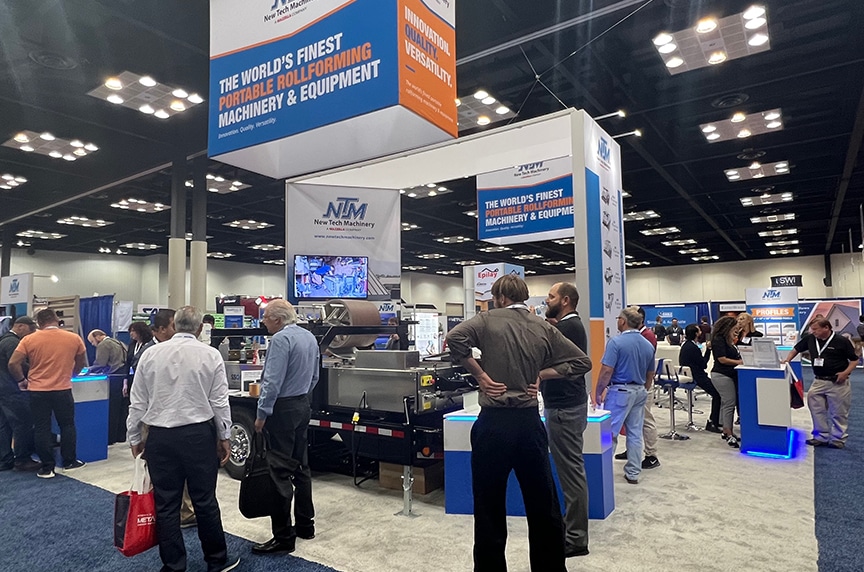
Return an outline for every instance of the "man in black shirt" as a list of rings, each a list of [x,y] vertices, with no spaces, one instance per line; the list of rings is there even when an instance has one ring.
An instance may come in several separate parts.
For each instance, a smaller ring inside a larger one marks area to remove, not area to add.
[[[565,555],[569,557],[588,555],[588,490],[583,455],[583,433],[587,425],[587,395],[584,374],[574,380],[562,379],[550,379],[542,381],[540,387],[544,403],[546,423],[551,451],[565,498]],[[583,351],[587,351],[587,336],[583,325],[576,309],[579,298],[578,289],[571,283],[557,283],[551,287],[546,300],[546,317],[556,320],[555,325],[561,333]]]
[[[858,360],[851,342],[843,336],[838,336],[833,332],[830,321],[824,318],[811,320],[810,327],[811,335],[802,338],[788,355],[785,361],[790,362],[798,353],[809,352],[813,365],[814,381],[809,390],[807,399],[813,423],[813,438],[806,440],[807,444],[815,447],[825,445],[837,449],[844,449],[847,436],[848,416],[851,404],[851,391],[849,376],[856,367]]]
[[[673,317],[670,327],[666,331],[666,335],[668,339],[668,343],[671,345],[681,346],[682,337],[684,332],[678,323],[677,319]]]
[[[12,469],[30,471],[35,471],[42,465],[31,458],[35,448],[33,426],[29,393],[21,390],[8,369],[8,363],[20,340],[24,337],[36,331],[36,323],[29,316],[22,316],[15,320],[10,330],[0,338],[0,471]],[[12,445],[14,439],[14,451]]]
[[[689,368],[694,382],[712,398],[711,412],[705,428],[709,432],[721,433],[719,417],[721,398],[706,371],[707,364],[710,357],[710,348],[706,347],[704,355],[695,341],[700,333],[700,326],[689,324],[685,329],[685,341],[680,350],[678,360],[679,365]]]
[[[666,329],[662,322],[662,317],[658,315],[656,318],[656,322],[653,327],[653,331],[655,335],[658,342],[665,340],[666,334]]]

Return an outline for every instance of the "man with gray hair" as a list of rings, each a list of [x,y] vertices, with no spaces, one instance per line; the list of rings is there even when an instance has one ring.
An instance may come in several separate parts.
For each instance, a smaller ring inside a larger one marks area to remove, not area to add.
[[[133,456],[143,453],[148,465],[154,489],[160,557],[163,562],[163,571],[179,571],[187,569],[187,556],[180,525],[181,498],[186,483],[197,517],[198,533],[208,570],[222,572],[234,569],[239,563],[239,557],[229,558],[216,495],[217,470],[228,461],[231,420],[228,397],[228,385],[224,363],[218,351],[198,341],[197,337],[202,329],[202,313],[190,305],[176,310],[174,318],[176,333],[172,338],[151,347],[141,355],[131,393],[127,429]],[[149,426],[145,451],[141,428]]]
[[[271,476],[283,500],[271,516],[272,539],[264,543],[253,545],[252,552],[258,554],[286,554],[295,551],[296,538],[314,539],[314,508],[312,500],[311,472],[308,463],[308,429],[311,413],[308,395],[318,382],[320,358],[318,344],[313,334],[296,324],[297,316],[293,306],[285,300],[278,299],[267,303],[261,322],[272,335],[262,376],[255,425],[257,433],[267,429],[271,448],[269,462]],[[296,491],[296,500],[293,507],[294,523],[292,527],[292,501]]]
[[[654,379],[655,369],[654,350],[650,342],[639,333],[643,320],[636,307],[631,306],[623,309],[617,319],[620,335],[612,338],[607,342],[597,383],[592,396],[592,402],[598,404],[602,401],[601,397],[608,387],[604,406],[611,414],[613,440],[616,445],[620,429],[624,426],[627,432],[627,462],[624,467],[625,479],[630,484],[637,484],[642,469],[643,427],[646,400]]]

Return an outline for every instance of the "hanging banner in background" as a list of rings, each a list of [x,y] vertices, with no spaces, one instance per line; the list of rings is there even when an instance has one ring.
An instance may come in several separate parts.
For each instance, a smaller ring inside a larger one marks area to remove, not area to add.
[[[572,160],[569,156],[517,166],[477,176],[478,239],[499,245],[573,237],[573,195]]]
[[[660,316],[662,320],[662,325],[668,328],[671,324],[673,318],[678,320],[678,325],[683,328],[690,324],[699,324],[699,306],[695,304],[681,304],[679,305],[639,305],[646,311],[646,324],[649,328],[656,324],[656,317]]]
[[[798,289],[793,287],[767,289],[749,288],[745,289],[745,299],[747,312],[753,316],[755,327],[767,338],[782,346],[792,346],[799,340],[798,303]]]
[[[785,275],[781,276],[771,276],[771,287],[803,287],[802,275]]]
[[[455,0],[252,0],[211,0],[209,155],[227,163],[276,178],[280,178],[348,164],[456,137],[455,30]]]
[[[598,363],[607,339],[617,334],[617,318],[625,304],[624,251],[623,218],[621,195],[622,184],[620,146],[612,137],[600,128],[595,121],[582,111],[584,118],[584,171],[580,176],[584,177],[587,211],[589,265],[591,269],[590,280],[590,310],[592,359],[595,355],[595,348],[600,347],[600,353],[597,357]]]
[[[368,299],[390,300],[390,291],[400,287],[401,275],[401,204],[398,190],[375,189],[299,184],[286,184],[286,262],[287,274],[291,282],[295,280],[294,255],[367,258],[369,266],[366,270]],[[296,302],[292,286],[288,287],[292,302]]]

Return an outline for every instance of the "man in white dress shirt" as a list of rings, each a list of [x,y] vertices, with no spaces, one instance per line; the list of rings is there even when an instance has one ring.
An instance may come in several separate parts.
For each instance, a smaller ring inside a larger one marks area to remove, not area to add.
[[[196,340],[202,328],[202,313],[194,307],[186,306],[177,310],[174,319],[176,333],[171,339],[155,345],[142,354],[132,389],[127,428],[133,456],[143,452],[142,426],[149,426],[145,454],[154,488],[159,546],[164,572],[187,570],[187,558],[180,525],[181,496],[186,482],[197,515],[198,533],[208,572],[233,570],[239,564],[239,557],[229,558],[218,504],[215,493],[218,469],[228,461],[231,420],[228,396],[228,385],[223,361],[218,351]]]

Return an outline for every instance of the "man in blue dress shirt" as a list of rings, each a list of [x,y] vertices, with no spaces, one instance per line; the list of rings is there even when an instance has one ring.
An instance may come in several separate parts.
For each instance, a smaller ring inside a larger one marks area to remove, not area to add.
[[[267,306],[261,321],[272,336],[268,349],[262,377],[255,426],[256,431],[260,432],[267,427],[271,449],[269,457],[270,473],[284,502],[271,517],[272,539],[264,543],[254,545],[252,551],[257,554],[286,554],[294,551],[297,537],[308,539],[314,538],[314,508],[312,500],[311,473],[308,465],[307,438],[311,411],[308,395],[317,384],[319,373],[319,351],[316,339],[309,331],[297,325],[297,315],[292,305],[285,300],[273,300]],[[292,499],[296,495],[293,509],[294,527],[291,519]]]

